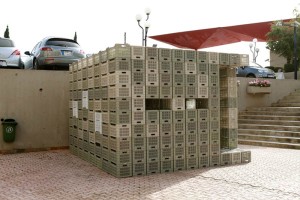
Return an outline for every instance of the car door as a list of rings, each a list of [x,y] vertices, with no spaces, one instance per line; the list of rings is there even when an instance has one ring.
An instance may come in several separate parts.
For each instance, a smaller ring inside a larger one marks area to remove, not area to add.
[[[31,52],[27,51],[25,52],[25,56],[23,58],[24,65],[25,69],[33,69],[33,60],[36,55],[37,55],[39,47],[40,47],[41,42],[40,42],[38,43],[34,46],[34,47]]]

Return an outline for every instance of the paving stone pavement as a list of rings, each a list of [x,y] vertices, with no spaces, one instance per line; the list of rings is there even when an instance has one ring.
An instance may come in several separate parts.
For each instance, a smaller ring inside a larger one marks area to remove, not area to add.
[[[252,154],[252,163],[213,168],[200,169],[126,178],[116,178],[100,170],[89,163],[73,155],[67,150],[57,150],[53,151],[0,155],[0,200],[103,200],[141,200],[174,200],[233,199],[266,200],[277,199],[300,200],[300,150],[295,150],[249,146],[244,145],[239,147],[245,149],[250,149]]]

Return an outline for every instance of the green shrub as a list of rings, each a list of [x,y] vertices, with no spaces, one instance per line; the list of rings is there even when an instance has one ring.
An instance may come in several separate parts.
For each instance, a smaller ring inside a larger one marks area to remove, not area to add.
[[[294,65],[292,64],[285,64],[284,67],[284,72],[294,72]]]

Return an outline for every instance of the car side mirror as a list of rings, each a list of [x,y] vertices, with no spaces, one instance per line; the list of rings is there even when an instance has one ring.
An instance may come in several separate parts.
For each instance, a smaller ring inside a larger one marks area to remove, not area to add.
[[[30,57],[31,53],[29,51],[25,51],[24,53],[25,55],[29,55]]]

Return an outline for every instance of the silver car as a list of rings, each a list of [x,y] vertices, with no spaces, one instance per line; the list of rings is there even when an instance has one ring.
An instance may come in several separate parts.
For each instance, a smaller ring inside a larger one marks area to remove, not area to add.
[[[276,78],[275,73],[273,70],[266,68],[262,67],[258,65],[259,66],[243,66],[237,67],[237,77],[241,77],[258,78]]]
[[[18,49],[15,45],[13,41],[13,40],[6,38],[1,38],[0,36],[0,68],[23,68],[23,63],[22,63],[20,51]]]
[[[31,52],[27,51],[24,53],[30,57],[31,62],[29,65],[27,62],[27,68],[40,69],[58,69],[68,70],[70,64],[78,60],[86,57],[85,53],[77,42],[71,39],[54,37],[48,37],[37,43]]]

